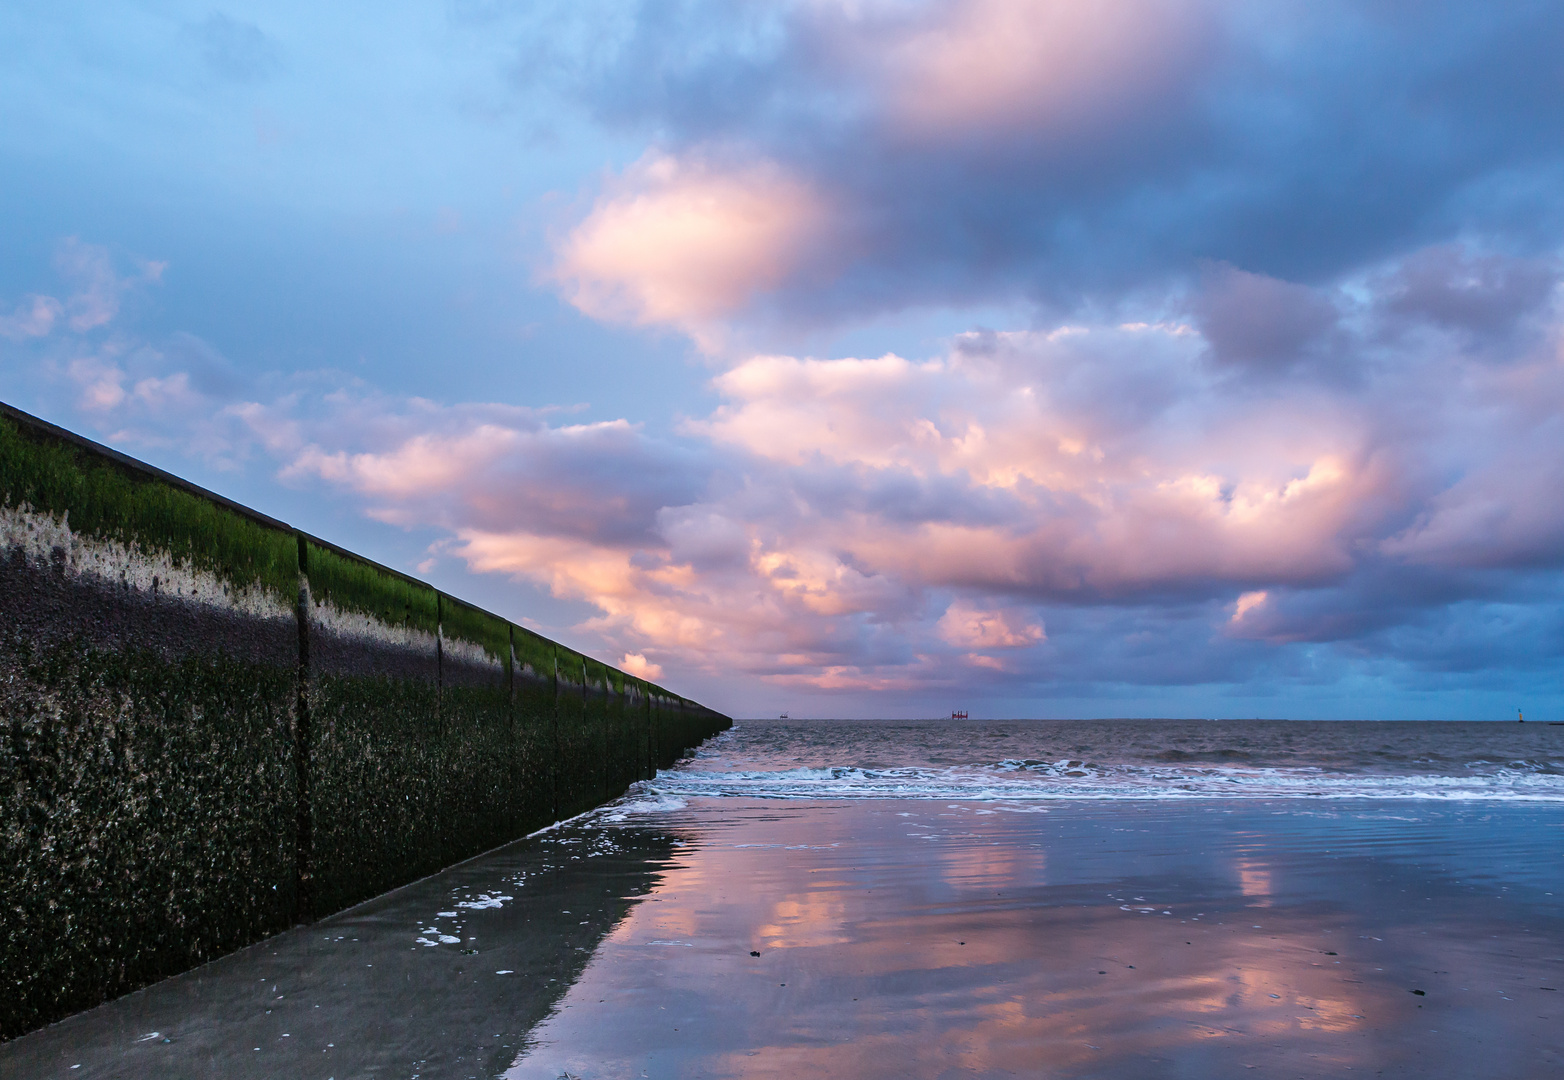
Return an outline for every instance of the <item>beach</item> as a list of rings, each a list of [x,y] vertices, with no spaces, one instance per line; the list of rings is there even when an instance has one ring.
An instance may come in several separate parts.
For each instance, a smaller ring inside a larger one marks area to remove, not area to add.
[[[338,915],[0,1047],[0,1073],[19,1076],[576,1077],[1316,1077],[1554,1077],[1564,1066],[1564,855],[1564,800],[1558,799],[1549,730],[1375,727],[1380,743],[1345,728],[981,725],[999,754],[961,753],[977,743],[939,727],[744,725],[605,808]],[[1522,739],[1532,757],[1467,757],[1469,740]],[[1061,730],[1085,758],[1010,758],[1016,747],[1053,751]],[[1332,794],[1221,795],[1248,783]],[[1329,758],[1328,746],[1357,744],[1379,767]],[[1438,737],[1444,762],[1416,765]]]
[[[631,1077],[1279,1076],[1546,1077],[1563,1068],[1564,931],[1554,894],[1564,896],[1558,853],[1564,829],[1561,808],[1412,807],[1379,803],[1067,804],[1032,814],[894,800],[778,806],[758,801],[694,805],[668,816],[689,843],[665,870],[657,888],[607,939],[508,1078]]]

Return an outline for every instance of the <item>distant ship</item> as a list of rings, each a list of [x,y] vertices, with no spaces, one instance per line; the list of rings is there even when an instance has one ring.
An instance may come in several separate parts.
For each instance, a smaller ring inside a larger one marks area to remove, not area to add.
[[[788,719],[789,717],[787,713],[783,713],[779,715],[779,719]]]
[[[965,711],[954,711],[951,715],[951,720],[964,720],[968,719],[968,713]]]

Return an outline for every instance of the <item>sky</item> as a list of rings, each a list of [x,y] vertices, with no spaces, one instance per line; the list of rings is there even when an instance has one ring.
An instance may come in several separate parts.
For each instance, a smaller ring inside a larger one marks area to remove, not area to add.
[[[735,716],[1255,716],[1334,719],[1564,719],[1564,12],[1556,3],[1411,0],[634,0],[212,3],[13,0],[0,9],[0,399],[221,492]]]

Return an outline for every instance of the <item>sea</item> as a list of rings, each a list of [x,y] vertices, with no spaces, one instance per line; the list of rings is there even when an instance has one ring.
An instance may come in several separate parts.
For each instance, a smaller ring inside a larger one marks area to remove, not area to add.
[[[1430,722],[1319,722],[1266,720],[813,720],[747,720],[699,748],[690,759],[637,789],[651,807],[686,798],[849,799],[944,799],[1020,806],[1064,800],[1164,800],[1258,798],[1435,800],[1493,802],[1564,801],[1564,723]]]

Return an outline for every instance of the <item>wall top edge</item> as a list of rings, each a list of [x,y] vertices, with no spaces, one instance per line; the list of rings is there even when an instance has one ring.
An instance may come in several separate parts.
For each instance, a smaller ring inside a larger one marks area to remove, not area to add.
[[[326,549],[339,556],[357,561],[379,572],[401,580],[406,583],[421,588],[430,590],[440,595],[465,604],[470,607],[477,606],[445,593],[428,582],[407,573],[385,565],[333,542],[322,538],[288,524],[287,528],[309,543],[321,548]]]
[[[251,520],[282,531],[297,532],[291,525],[228,498],[185,479],[25,412],[0,400],[0,415],[22,426],[36,429],[47,435],[109,459],[127,470],[142,474],[210,501]]]

